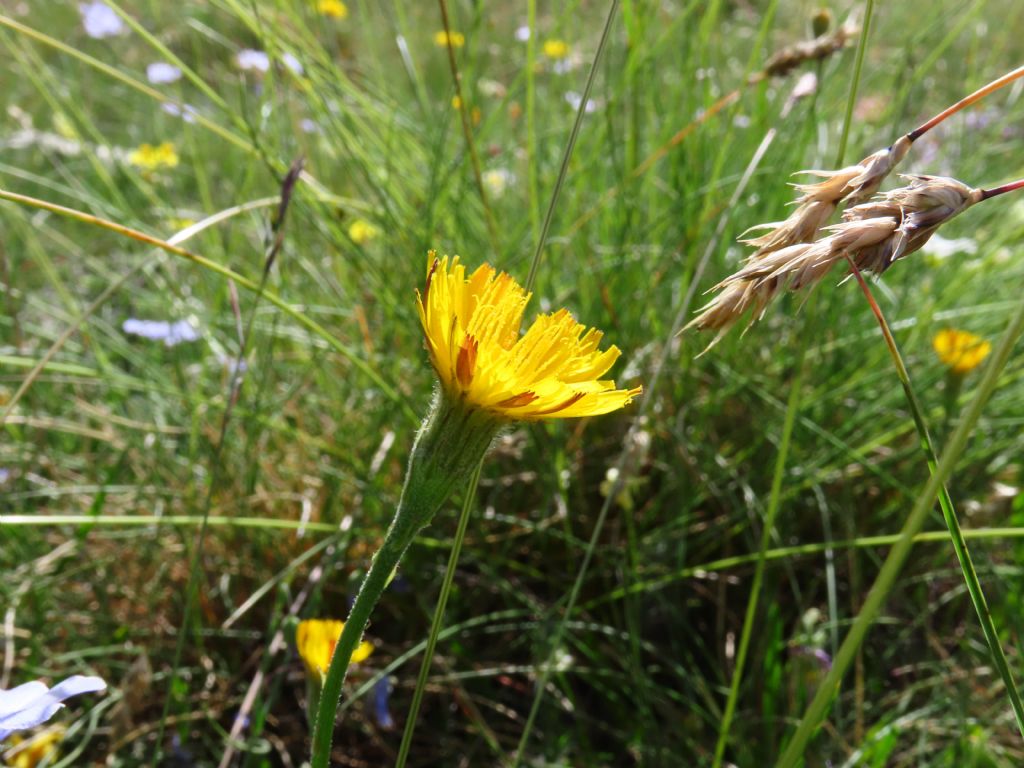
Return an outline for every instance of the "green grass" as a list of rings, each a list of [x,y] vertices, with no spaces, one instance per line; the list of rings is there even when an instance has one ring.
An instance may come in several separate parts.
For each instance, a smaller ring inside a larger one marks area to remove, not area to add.
[[[84,35],[76,2],[5,4],[0,29],[5,129],[0,139],[0,187],[167,239],[189,221],[229,213],[179,245],[221,270],[31,205],[0,202],[0,409],[27,383],[2,426],[0,500],[0,522],[0,601],[7,609],[2,686],[87,671],[105,676],[111,693],[70,703],[64,762],[151,766],[158,733],[201,765],[218,765],[243,698],[258,670],[264,673],[234,765],[297,765],[308,754],[304,672],[292,649],[268,652],[288,614],[341,618],[397,503],[407,453],[434,386],[413,303],[430,248],[497,265],[525,282],[576,114],[565,93],[583,93],[609,4],[536,4],[537,50],[514,38],[528,5],[449,2],[452,27],[466,36],[455,55],[482,170],[514,174],[501,194],[487,186],[497,237],[491,236],[463,136],[447,54],[432,41],[442,24],[436,4],[350,2],[347,20],[323,18],[310,1],[123,2],[139,30],[101,41]],[[708,337],[670,332],[692,286],[699,295],[733,270],[746,251],[734,241],[748,226],[784,217],[794,171],[834,165],[856,56],[853,45],[818,67],[819,92],[779,117],[797,74],[743,89],[737,102],[702,124],[643,173],[632,172],[783,46],[806,37],[814,3],[621,3],[542,250],[531,311],[566,305],[625,352],[614,373],[621,385],[645,384],[643,399],[609,418],[516,427],[486,460],[410,752],[409,765],[499,765],[516,753],[544,666],[553,664],[524,753],[528,765],[710,765],[719,736],[793,383],[800,396],[746,662],[724,759],[740,767],[775,764],[825,674],[811,651],[836,654],[894,539],[930,477],[880,330],[856,285],[834,273],[805,308],[802,296],[783,296],[746,335],[736,331],[699,359]],[[807,765],[1015,766],[1024,752],[937,507],[928,509],[928,540],[916,543],[805,758]],[[996,341],[1020,304],[1024,203],[1010,195],[977,205],[942,229],[944,238],[970,237],[978,250],[942,258],[926,251],[903,260],[871,287],[893,328],[941,456],[982,376],[968,376],[947,424],[945,371],[930,347],[937,329],[961,327]],[[877,4],[844,157],[853,162],[1020,62],[1022,31],[1014,1],[941,2],[923,14],[908,3]],[[1011,355],[948,483],[1012,671],[1020,682],[1024,543],[1023,497],[1024,363]],[[376,653],[350,676],[335,745],[353,766],[394,764],[462,498],[455,499],[416,543],[370,622]],[[1019,88],[1007,88],[919,140],[899,170],[950,175],[987,188],[1022,176]],[[224,269],[258,284],[283,173],[302,154],[308,175],[296,189],[266,297],[226,280]],[[171,348],[122,333],[124,319],[193,320],[203,338]],[[172,668],[200,520],[211,515],[195,575],[199,589],[178,669]],[[124,159],[137,145],[166,141],[177,147],[178,167],[144,174]],[[239,331],[252,317],[246,376],[220,445]],[[171,53],[187,73],[178,83],[148,85],[144,68]],[[264,76],[239,72],[233,56],[244,47],[268,51],[275,63]],[[373,718],[373,683],[389,677],[394,731]],[[548,37],[569,42],[575,67],[558,74],[540,50]],[[734,206],[729,201],[768,129],[779,131]],[[571,616],[564,612],[599,517],[604,517]],[[158,95],[194,106],[194,124],[161,110]],[[380,235],[359,245],[347,233],[356,218],[373,223]],[[608,470],[620,465],[624,492],[606,506]],[[833,6],[837,18],[864,14],[860,1]],[[285,52],[302,60],[301,78],[279,63]],[[26,379],[65,334],[47,365]]]

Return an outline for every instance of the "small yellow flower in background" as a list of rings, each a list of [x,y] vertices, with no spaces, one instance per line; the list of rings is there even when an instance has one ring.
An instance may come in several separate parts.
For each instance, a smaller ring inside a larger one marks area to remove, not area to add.
[[[431,361],[449,398],[486,411],[503,420],[528,420],[592,416],[611,412],[628,404],[643,389],[617,390],[614,381],[601,379],[621,354],[614,345],[601,353],[598,348],[603,333],[580,325],[566,309],[538,316],[526,332],[520,336],[521,320],[530,295],[510,276],[484,264],[468,276],[458,257],[438,259],[433,251],[429,254],[426,284],[422,296],[417,291],[417,305]]]
[[[965,375],[979,366],[991,351],[991,344],[983,338],[969,332],[951,329],[945,329],[936,334],[933,340],[933,347],[941,362],[949,368],[954,374]]]
[[[482,111],[477,107],[473,107],[470,113],[470,117],[473,125],[478,125],[482,117]],[[462,99],[457,95],[452,97],[451,104],[454,110],[461,110],[463,105]]]
[[[131,152],[128,157],[129,163],[143,170],[150,171],[157,170],[161,168],[173,168],[179,164],[179,158],[174,146],[171,142],[164,142],[156,146],[146,143]]]
[[[311,619],[299,622],[296,632],[296,644],[298,652],[311,676],[318,679],[326,672],[344,626],[343,621]],[[374,647],[371,643],[364,641],[353,651],[351,663],[360,663],[372,654]]]
[[[450,45],[453,48],[461,48],[465,43],[465,38],[463,34],[459,32],[454,32],[449,33],[443,30],[436,32],[433,39],[436,45],[440,47],[446,47]]]
[[[348,234],[352,241],[358,245],[362,245],[375,238],[380,234],[380,230],[376,227],[363,219],[357,219],[348,227]]]
[[[556,60],[565,58],[569,53],[569,44],[560,39],[550,39],[543,42],[542,51],[544,56],[551,59]]]
[[[4,761],[2,765],[12,768],[34,768],[46,760],[48,765],[54,762],[59,744],[64,738],[66,730],[63,726],[55,726],[24,740],[19,736],[13,736],[10,740],[10,747],[3,755]]]
[[[167,220],[167,225],[175,232],[189,228],[197,223],[195,219],[186,217],[174,217]]]
[[[317,11],[322,15],[337,19],[345,19],[348,15],[348,9],[346,5],[339,0],[320,0],[317,4]]]

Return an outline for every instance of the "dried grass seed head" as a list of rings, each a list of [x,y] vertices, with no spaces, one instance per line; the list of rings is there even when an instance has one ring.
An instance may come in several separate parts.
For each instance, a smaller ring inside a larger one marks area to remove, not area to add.
[[[947,177],[917,175],[904,177],[910,184],[883,194],[874,201],[850,208],[844,214],[842,222],[825,228],[830,234],[814,242],[794,243],[769,251],[762,250],[748,258],[744,266],[712,289],[720,291],[687,326],[724,332],[750,308],[756,309],[751,322],[755,321],[774,297],[783,289],[798,290],[820,281],[836,263],[850,256],[859,270],[882,273],[897,260],[921,248],[939,226],[982,198],[982,192]],[[816,201],[804,205],[821,204]]]
[[[823,60],[845,47],[847,43],[857,35],[859,29],[856,25],[848,23],[839,27],[830,34],[824,34],[811,40],[794,43],[778,51],[769,58],[764,67],[763,75],[769,77],[784,76],[804,63]]]

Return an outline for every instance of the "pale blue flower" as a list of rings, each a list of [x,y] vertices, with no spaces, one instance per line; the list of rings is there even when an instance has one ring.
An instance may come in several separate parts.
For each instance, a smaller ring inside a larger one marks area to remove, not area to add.
[[[181,343],[195,341],[200,338],[198,330],[187,320],[179,320],[172,323],[167,321],[142,320],[134,318],[129,318],[122,323],[122,331],[127,334],[140,336],[147,339],[163,341],[166,346],[171,347]]]
[[[304,68],[300,61],[291,53],[284,53],[281,58],[282,63],[294,74],[301,77],[304,73]]]
[[[101,39],[118,35],[124,31],[124,23],[114,10],[105,3],[98,0],[94,2],[80,4],[79,7],[85,31],[88,36],[97,39]]]
[[[181,78],[182,72],[178,67],[166,62],[156,62],[148,65],[146,69],[147,78],[151,84],[165,84],[175,82]]]
[[[197,110],[190,105],[186,104],[182,106],[172,102],[165,102],[161,104],[161,109],[168,114],[176,117],[180,117],[187,123],[196,123]]]
[[[250,70],[264,73],[269,70],[270,62],[268,54],[266,52],[250,49],[245,49],[236,54],[236,64],[240,69],[248,71]]]
[[[32,728],[49,720],[57,710],[63,707],[62,702],[68,698],[85,693],[102,691],[106,689],[106,684],[101,678],[75,675],[66,679],[51,689],[39,681],[32,681],[8,690],[0,690],[0,743],[13,732]]]

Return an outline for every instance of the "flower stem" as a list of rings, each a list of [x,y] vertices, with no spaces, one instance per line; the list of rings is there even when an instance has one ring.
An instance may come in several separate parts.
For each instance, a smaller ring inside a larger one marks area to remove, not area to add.
[[[440,391],[413,445],[403,491],[394,518],[381,546],[375,555],[350,611],[324,679],[312,742],[311,768],[328,768],[335,718],[351,656],[361,639],[369,618],[405,552],[419,531],[428,524],[459,480],[469,475],[480,462],[500,424],[486,411],[468,408],[460,401]]]
[[[342,688],[353,651],[360,642],[371,613],[390,580],[391,576],[420,527],[412,504],[407,502],[407,494],[403,492],[394,520],[381,547],[375,555],[346,621],[323,682],[313,735],[311,768],[328,768],[337,707],[340,701]]]

